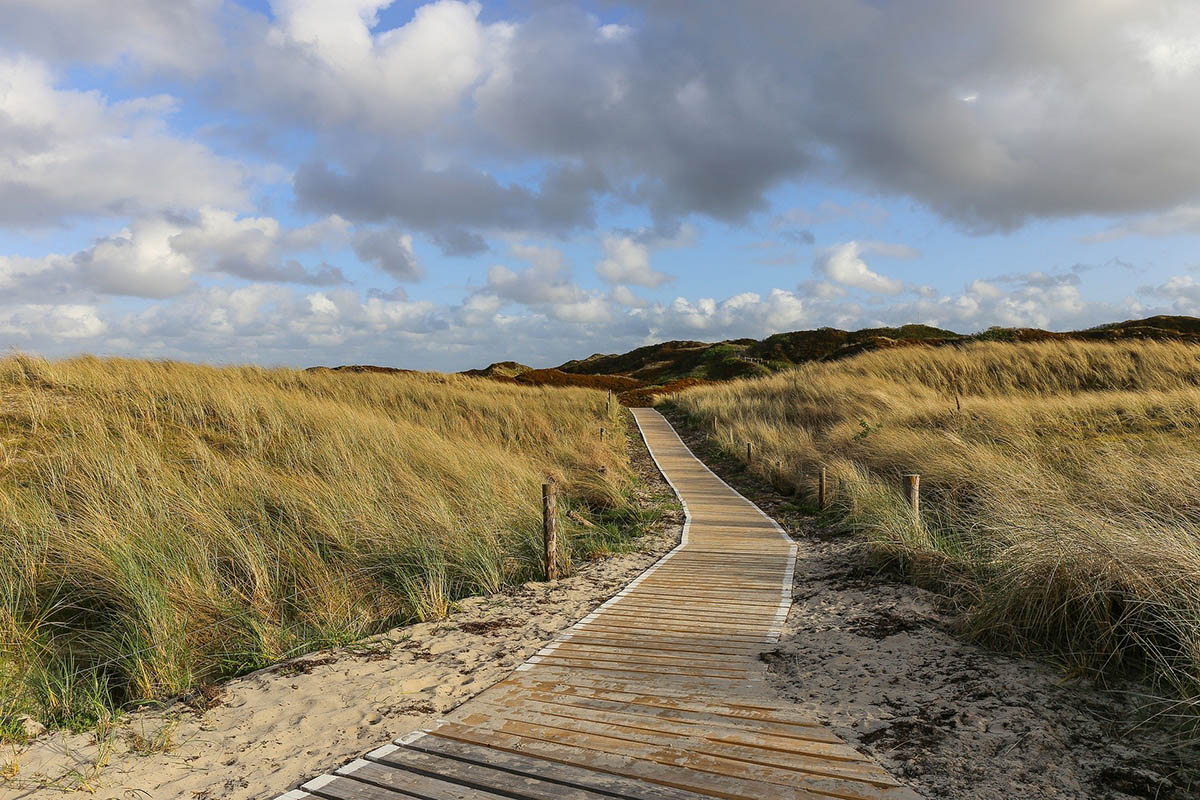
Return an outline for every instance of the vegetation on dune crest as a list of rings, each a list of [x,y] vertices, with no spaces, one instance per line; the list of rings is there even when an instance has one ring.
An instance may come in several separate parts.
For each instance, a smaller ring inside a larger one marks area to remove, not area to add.
[[[812,496],[818,466],[827,466],[841,520],[866,538],[873,552],[917,582],[940,589],[961,601],[970,630],[993,643],[1056,656],[1073,669],[1098,674],[1123,666],[1150,681],[1159,693],[1183,699],[1177,709],[1200,709],[1200,345],[1144,341],[1111,343],[1051,342],[1028,344],[978,343],[955,348],[909,348],[808,365],[773,377],[692,388],[669,398],[734,458],[744,458],[746,440],[755,443],[753,469],[778,484]],[[921,473],[922,512],[916,520],[902,497],[900,475]]]
[[[570,385],[619,391],[622,404],[630,406],[648,405],[651,396],[668,394],[695,383],[768,376],[813,361],[837,361],[873,351],[907,348],[961,347],[980,342],[1113,341],[1148,340],[1200,343],[1200,319],[1180,316],[1157,316],[1075,331],[1057,332],[1026,328],[994,328],[968,335],[920,324],[846,331],[828,327],[774,334],[762,340],[740,339],[711,343],[695,341],[671,341],[644,346],[622,354],[595,354],[585,359],[569,361],[556,368],[536,370],[513,361],[497,362],[484,369],[468,370],[464,374],[537,385]],[[342,367],[353,370],[373,369],[368,367]]]
[[[440,617],[455,599],[542,577],[540,485],[548,474],[560,481],[563,504],[560,565],[622,548],[644,517],[629,501],[633,478],[621,435],[600,439],[599,428],[624,429],[602,393],[578,389],[541,389],[454,376],[359,374],[230,368],[87,358],[53,363],[20,356],[0,361],[0,481],[0,734],[14,735],[18,716],[28,713],[53,725],[87,728],[128,704],[179,693],[319,646],[352,640],[405,622]]]

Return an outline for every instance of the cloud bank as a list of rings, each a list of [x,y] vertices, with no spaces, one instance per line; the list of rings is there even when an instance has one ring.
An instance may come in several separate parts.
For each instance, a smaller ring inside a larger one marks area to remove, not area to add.
[[[549,360],[661,338],[758,335],[795,327],[921,321],[967,329],[1001,323],[1066,327],[1159,309],[1188,314],[1198,301],[1192,274],[1158,275],[1124,297],[1101,299],[1055,261],[1010,276],[963,275],[961,290],[920,271],[932,248],[878,240],[901,237],[875,230],[911,205],[948,230],[983,236],[1056,220],[1092,220],[1081,247],[1200,234],[1200,8],[1174,0],[1017,0],[1001,3],[768,0],[744,5],[635,0],[587,9],[545,1],[514,8],[444,0],[403,8],[383,0],[277,0],[255,7],[228,0],[98,2],[94,0],[12,0],[0,8],[0,181],[0,329],[10,345],[56,352],[79,350],[282,361],[384,360],[462,367],[518,346]],[[754,260],[780,271],[753,291],[710,289],[677,252],[748,229],[771,241]],[[835,186],[839,194],[807,211],[780,205],[787,192],[811,185]]]

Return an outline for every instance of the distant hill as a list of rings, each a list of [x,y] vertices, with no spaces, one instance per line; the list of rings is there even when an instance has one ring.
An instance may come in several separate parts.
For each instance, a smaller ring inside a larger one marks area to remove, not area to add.
[[[485,368],[465,370],[461,374],[477,377],[504,378],[515,378],[521,374],[532,370],[533,368],[515,361],[503,361],[494,363]]]
[[[646,346],[621,354],[595,354],[584,359],[569,361],[552,370],[527,370],[520,380],[525,383],[563,385],[568,382],[563,375],[629,378],[637,383],[623,390],[613,387],[627,405],[649,404],[652,395],[700,383],[769,374],[807,362],[839,360],[872,350],[916,346],[952,346],[977,341],[1114,340],[1147,338],[1180,340],[1200,343],[1200,319],[1182,316],[1159,316],[1113,323],[1079,331],[1056,332],[1030,328],[992,328],[979,333],[967,334],[920,324],[846,331],[831,327],[775,334],[762,340],[736,339],[712,343],[696,341],[672,341]],[[582,380],[572,385],[587,385]]]
[[[846,357],[863,351],[902,344],[922,344],[935,345],[960,341],[970,337],[948,330],[917,324],[911,324],[895,328],[873,328],[851,331],[828,328],[777,334],[755,343],[748,348],[746,355],[769,362],[796,364],[816,360],[829,360]]]
[[[736,339],[717,342],[671,341],[641,347],[622,354],[594,354],[584,359],[569,361],[555,368],[535,369],[515,361],[498,362],[481,369],[466,370],[461,374],[529,385],[580,386],[615,391],[626,405],[648,405],[653,395],[692,385],[769,374],[812,361],[832,361],[879,349],[919,346],[953,346],[976,341],[1006,341],[1021,342],[1055,340],[1111,341],[1133,339],[1166,339],[1200,343],[1200,318],[1162,315],[1143,319],[1112,323],[1078,331],[1056,332],[1032,328],[993,328],[971,335],[919,324],[848,331],[824,328],[775,334],[764,339]],[[389,367],[351,366],[332,368],[351,371],[407,372]]]
[[[378,373],[387,374],[414,373],[417,371],[407,369],[370,365],[343,365],[334,367],[317,366],[309,367],[304,371],[314,372],[319,371],[332,371],[358,373]]]
[[[739,339],[713,343],[690,341],[673,341],[639,348],[624,354],[613,355],[595,354],[586,359],[567,362],[557,368],[565,372],[579,374],[627,375],[647,384],[659,384],[688,377],[710,380],[721,380],[758,374],[768,371],[745,354],[748,348],[759,343],[753,339]]]
[[[620,392],[642,387],[645,382],[629,376],[600,374],[569,373],[559,369],[530,369],[516,376],[514,382],[535,385],[570,386],[580,386]]]

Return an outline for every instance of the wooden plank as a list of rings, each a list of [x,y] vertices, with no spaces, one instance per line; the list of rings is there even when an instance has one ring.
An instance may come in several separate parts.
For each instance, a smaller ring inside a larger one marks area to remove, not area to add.
[[[684,570],[656,570],[641,581],[636,588],[657,583],[681,585],[697,591],[730,596],[735,598],[742,594],[751,595],[781,587],[787,571],[783,567],[773,571],[747,575],[745,581],[741,580],[742,567],[734,561],[725,558],[722,563],[709,566],[701,565]],[[714,576],[718,571],[733,576],[726,581]],[[787,557],[784,553],[779,557]]]
[[[555,765],[547,761],[532,774],[497,768],[499,764],[512,760],[500,751],[487,751],[488,763],[473,762],[433,752],[402,746],[386,752],[376,751],[379,755],[369,756],[375,761],[390,768],[448,780],[476,790],[498,792],[506,796],[517,796],[531,800],[612,800],[611,794],[598,792],[551,780]]]
[[[866,758],[815,722],[805,725],[791,725],[712,713],[666,708],[656,705],[607,699],[573,691],[539,691],[523,687],[508,694],[498,693],[488,698],[495,703],[498,698],[505,698],[506,702],[513,703],[522,699],[616,712],[666,721],[701,726],[705,738],[719,738],[727,732],[754,732],[764,736],[806,742],[826,743],[851,760],[865,760]]]
[[[617,688],[594,684],[585,685],[573,680],[563,681],[547,681],[522,673],[517,673],[496,686],[516,685],[538,691],[559,691],[644,705],[653,705],[669,709],[702,713],[709,713],[783,724],[825,729],[824,725],[798,712],[795,707],[764,701],[757,698],[752,702],[719,701],[695,692],[659,690],[652,694],[626,687]]]
[[[765,631],[770,628],[774,618],[764,615],[748,620],[745,615],[737,622],[699,617],[692,617],[671,612],[664,612],[649,614],[635,610],[622,609],[615,606],[606,610],[595,619],[595,623],[622,624],[630,622],[638,625],[664,629],[668,628],[688,632],[709,633],[722,636],[734,634],[750,638],[762,636]],[[591,627],[591,622],[580,627]]]
[[[894,786],[898,783],[872,762],[861,760],[832,759],[795,750],[765,747],[762,738],[749,733],[746,737],[754,743],[738,742],[732,737],[717,741],[698,735],[699,731],[676,732],[645,718],[624,718],[605,712],[586,712],[534,702],[526,702],[506,708],[479,706],[479,712],[462,717],[463,724],[524,735],[535,735],[554,741],[560,737],[580,735],[626,752],[648,753],[656,749],[686,751],[689,755],[712,757],[714,763],[722,763],[730,775],[745,775],[748,768],[759,767],[790,771],[820,778],[840,778],[873,786]],[[586,741],[577,737],[573,741]]]
[[[731,611],[721,607],[693,607],[686,610],[680,610],[672,605],[655,602],[644,602],[634,593],[598,613],[603,617],[613,612],[638,615],[648,618],[654,618],[660,615],[668,615],[675,618],[692,619],[739,624],[743,623],[749,615],[743,610]],[[772,609],[755,612],[753,616],[762,619],[773,619],[783,601],[781,596]]]
[[[503,706],[493,713],[510,718],[529,710],[536,714],[558,716],[583,722],[603,723],[638,731],[662,734],[669,737],[682,737],[787,753],[796,753],[837,761],[864,762],[870,760],[849,746],[837,741],[814,740],[801,736],[785,736],[772,732],[738,725],[736,721],[727,719],[720,723],[694,718],[667,717],[651,709],[624,704],[605,703],[587,699],[535,694],[531,693],[521,698],[521,703]],[[750,761],[769,757],[757,754]]]
[[[602,647],[617,647],[654,652],[701,655],[706,654],[734,659],[745,658],[756,659],[762,650],[761,644],[742,647],[707,645],[697,643],[693,640],[677,641],[658,637],[642,636],[633,636],[624,634],[580,629],[568,637],[564,637],[553,643],[558,645],[573,644]]]
[[[638,780],[560,762],[533,758],[520,753],[494,749],[458,740],[433,735],[422,737],[409,744],[409,748],[450,757],[473,764],[484,764],[518,775],[534,776],[540,779],[554,781],[559,785],[604,792],[606,797],[614,795],[632,800],[695,800],[712,796],[648,783]]]
[[[376,798],[417,797],[427,800],[509,800],[505,796],[451,781],[363,759],[357,759],[336,772],[330,784],[318,785],[322,779],[305,784],[305,790],[314,792],[319,795],[328,794],[336,796],[338,800],[372,800]]]
[[[555,645],[553,652],[561,654],[567,653],[577,657],[609,654],[617,652],[660,663],[689,665],[724,666],[738,665],[747,668],[761,668],[761,664],[749,656],[739,657],[722,654],[706,654],[701,652],[683,653],[676,651],[655,650],[642,647],[630,647],[626,645],[607,645],[571,640]]]
[[[696,599],[720,601],[733,606],[767,609],[777,607],[778,600],[759,599],[706,592],[702,590],[696,590],[693,594]],[[677,602],[681,602],[680,594],[676,592],[668,592],[654,589],[640,584],[634,590],[639,596],[660,598]]]
[[[685,569],[659,569],[642,583],[649,585],[660,583],[697,587],[694,581],[700,580],[705,582],[701,586],[708,590],[724,590],[734,594],[745,592],[766,591],[781,586],[786,570],[779,568],[768,571],[756,571],[726,560],[719,568],[728,571],[736,571],[736,578],[722,579],[713,577],[711,572],[719,567],[700,567]],[[745,580],[740,579],[744,573]]]
[[[621,686],[643,685],[649,690],[656,690],[678,683],[679,677],[674,671],[639,667],[601,666],[585,664],[574,664],[552,661],[543,661],[530,666],[529,671],[540,676],[580,675],[592,680],[619,681]],[[686,676],[689,684],[699,692],[719,693],[736,692],[738,688],[752,682],[760,683],[759,692],[765,679],[760,676],[742,677],[716,676],[694,674]]]
[[[412,795],[404,794],[339,776],[323,776],[305,786],[316,786],[316,782],[329,777],[328,782],[322,782],[318,788],[305,789],[313,796],[327,800],[411,800]]]
[[[647,614],[660,613],[666,611],[691,616],[702,616],[709,619],[727,619],[740,620],[746,618],[747,612],[743,609],[734,609],[725,604],[715,604],[707,605],[694,602],[689,602],[682,607],[676,602],[655,601],[644,598],[636,591],[620,599],[605,609],[604,613],[614,610],[637,611]],[[754,613],[770,614],[768,610]]]
[[[628,671],[640,671],[681,676],[690,676],[744,680],[752,677],[751,672],[758,672],[750,662],[740,669],[733,663],[720,668],[706,664],[686,665],[655,660],[645,656],[612,651],[611,655],[599,654],[581,656],[556,650],[543,656],[538,656],[540,664],[553,664],[566,667],[578,667],[588,669],[618,669]]]
[[[597,669],[646,672],[655,674],[676,675],[674,682],[679,681],[679,676],[693,676],[706,679],[759,681],[765,679],[761,666],[748,661],[739,663],[731,661],[717,668],[710,662],[692,662],[649,657],[642,653],[635,655],[612,649],[595,652],[565,651],[559,649],[540,657],[532,669],[547,667],[577,667],[583,669]]]
[[[757,563],[729,554],[711,561],[697,561],[689,562],[676,558],[664,564],[642,579],[642,583],[658,580],[681,581],[699,578],[705,580],[705,584],[695,588],[725,587],[732,590],[742,590],[748,585],[773,583],[778,585],[787,572],[786,565],[779,563],[779,557],[790,551],[790,547],[769,556],[776,564],[769,568],[762,567]],[[744,572],[747,581],[740,580]]]
[[[681,675],[660,665],[653,667],[634,664],[568,662],[560,659],[546,658],[524,666],[520,671],[534,675],[540,680],[569,680],[575,675],[586,677],[589,684],[599,683],[609,688],[624,690],[636,688],[642,691],[663,693],[685,681],[689,690],[701,695],[715,691],[737,691],[738,682],[743,681],[756,683],[755,690],[761,694],[762,686],[766,679],[766,673],[760,670],[748,670],[737,675],[725,675],[705,674],[692,669],[687,675]],[[739,696],[746,694],[739,691]]]
[[[746,628],[758,629],[763,622],[771,618],[772,612],[766,610],[749,614],[744,611],[729,611],[700,609],[692,611],[678,604],[671,605],[638,603],[636,592],[623,599],[631,602],[615,603],[599,613],[600,618],[614,615],[627,616],[651,620],[666,619],[722,626],[727,629]]]
[[[812,780],[840,779],[846,786],[846,796],[862,800],[879,796],[874,790],[880,787],[838,774],[800,770],[793,765],[779,767],[706,752],[693,743],[677,739],[670,743],[609,726],[576,724],[556,719],[554,726],[545,722],[481,716],[469,718],[467,724],[482,735],[507,734],[520,738],[527,749],[535,742],[556,746],[569,746],[664,766],[682,767],[701,773],[786,786],[803,787]]]
[[[573,630],[554,641],[561,642],[593,639],[617,643],[644,644],[649,647],[697,652],[707,652],[730,655],[734,657],[747,657],[757,658],[762,649],[762,642],[744,643],[735,643],[724,641],[717,637],[710,637],[633,634],[623,631],[606,631],[581,627]]]
[[[567,638],[584,632],[607,631],[614,634],[641,637],[652,636],[665,640],[673,640],[677,643],[708,646],[726,646],[758,652],[763,642],[763,634],[749,635],[733,634],[725,635],[719,630],[698,631],[694,630],[673,630],[664,625],[658,627],[646,620],[641,621],[625,618],[620,619],[608,617],[607,613],[602,613],[594,619],[570,630],[563,638]]]
[[[786,719],[795,710],[776,705],[763,698],[763,693],[720,696],[721,700],[715,702],[705,688],[689,682],[685,688],[677,682],[650,686],[623,681],[560,670],[557,674],[549,674],[538,671],[518,672],[501,682],[498,687],[509,685],[565,686],[574,689],[613,692],[636,697],[639,702],[661,702],[673,707],[689,704],[699,704],[709,707],[723,706],[733,709],[745,710],[749,713],[760,713],[781,716]]]
[[[737,800],[828,800],[829,794],[819,794],[796,787],[783,787],[755,780],[739,780],[669,764],[662,764],[577,746],[569,742],[551,742],[517,736],[498,731],[488,731],[447,723],[432,732],[431,736],[467,742],[574,766],[640,780],[649,784],[694,792],[705,796]]]
[[[761,674],[762,664],[750,658],[737,658],[729,657],[714,659],[691,653],[674,653],[641,649],[636,650],[617,647],[591,645],[585,642],[581,643],[567,642],[538,657],[544,662],[556,656],[577,659],[635,659],[639,662],[668,666],[676,666],[684,668],[736,670],[746,673]]]
[[[753,643],[762,642],[767,632],[764,622],[762,634],[749,634],[737,632],[724,633],[719,627],[695,627],[669,622],[640,621],[630,618],[617,618],[604,615],[582,627],[587,629],[644,631],[649,633],[660,632],[670,635],[685,635],[689,637],[707,637],[730,640],[742,643]]]

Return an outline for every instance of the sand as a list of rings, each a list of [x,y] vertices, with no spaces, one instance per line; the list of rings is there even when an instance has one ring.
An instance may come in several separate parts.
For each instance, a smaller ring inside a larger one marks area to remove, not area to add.
[[[844,537],[829,541],[801,538],[793,607],[778,648],[764,655],[779,695],[812,712],[849,743],[874,756],[892,774],[930,798],[1073,798],[1084,800],[1200,797],[1200,783],[1191,794],[1183,789],[1184,777],[1174,775],[1179,756],[1170,757],[1164,730],[1128,730],[1139,719],[1129,695],[1074,680],[1048,665],[991,652],[954,636],[954,616],[943,610],[934,594],[862,570],[863,555]]]
[[[460,609],[445,620],[404,627],[355,647],[318,652],[224,683],[209,696],[173,704],[165,710],[130,714],[108,735],[46,733],[25,747],[0,749],[0,799],[62,797],[64,792],[85,792],[104,800],[184,798],[188,800],[244,800],[273,797],[312,777],[416,729],[496,683],[561,632],[600,605],[678,543],[683,520],[681,512],[638,541],[638,552],[587,562],[574,576],[554,583],[529,583],[508,593],[460,601]],[[639,441],[633,460],[649,492],[669,492]]]

